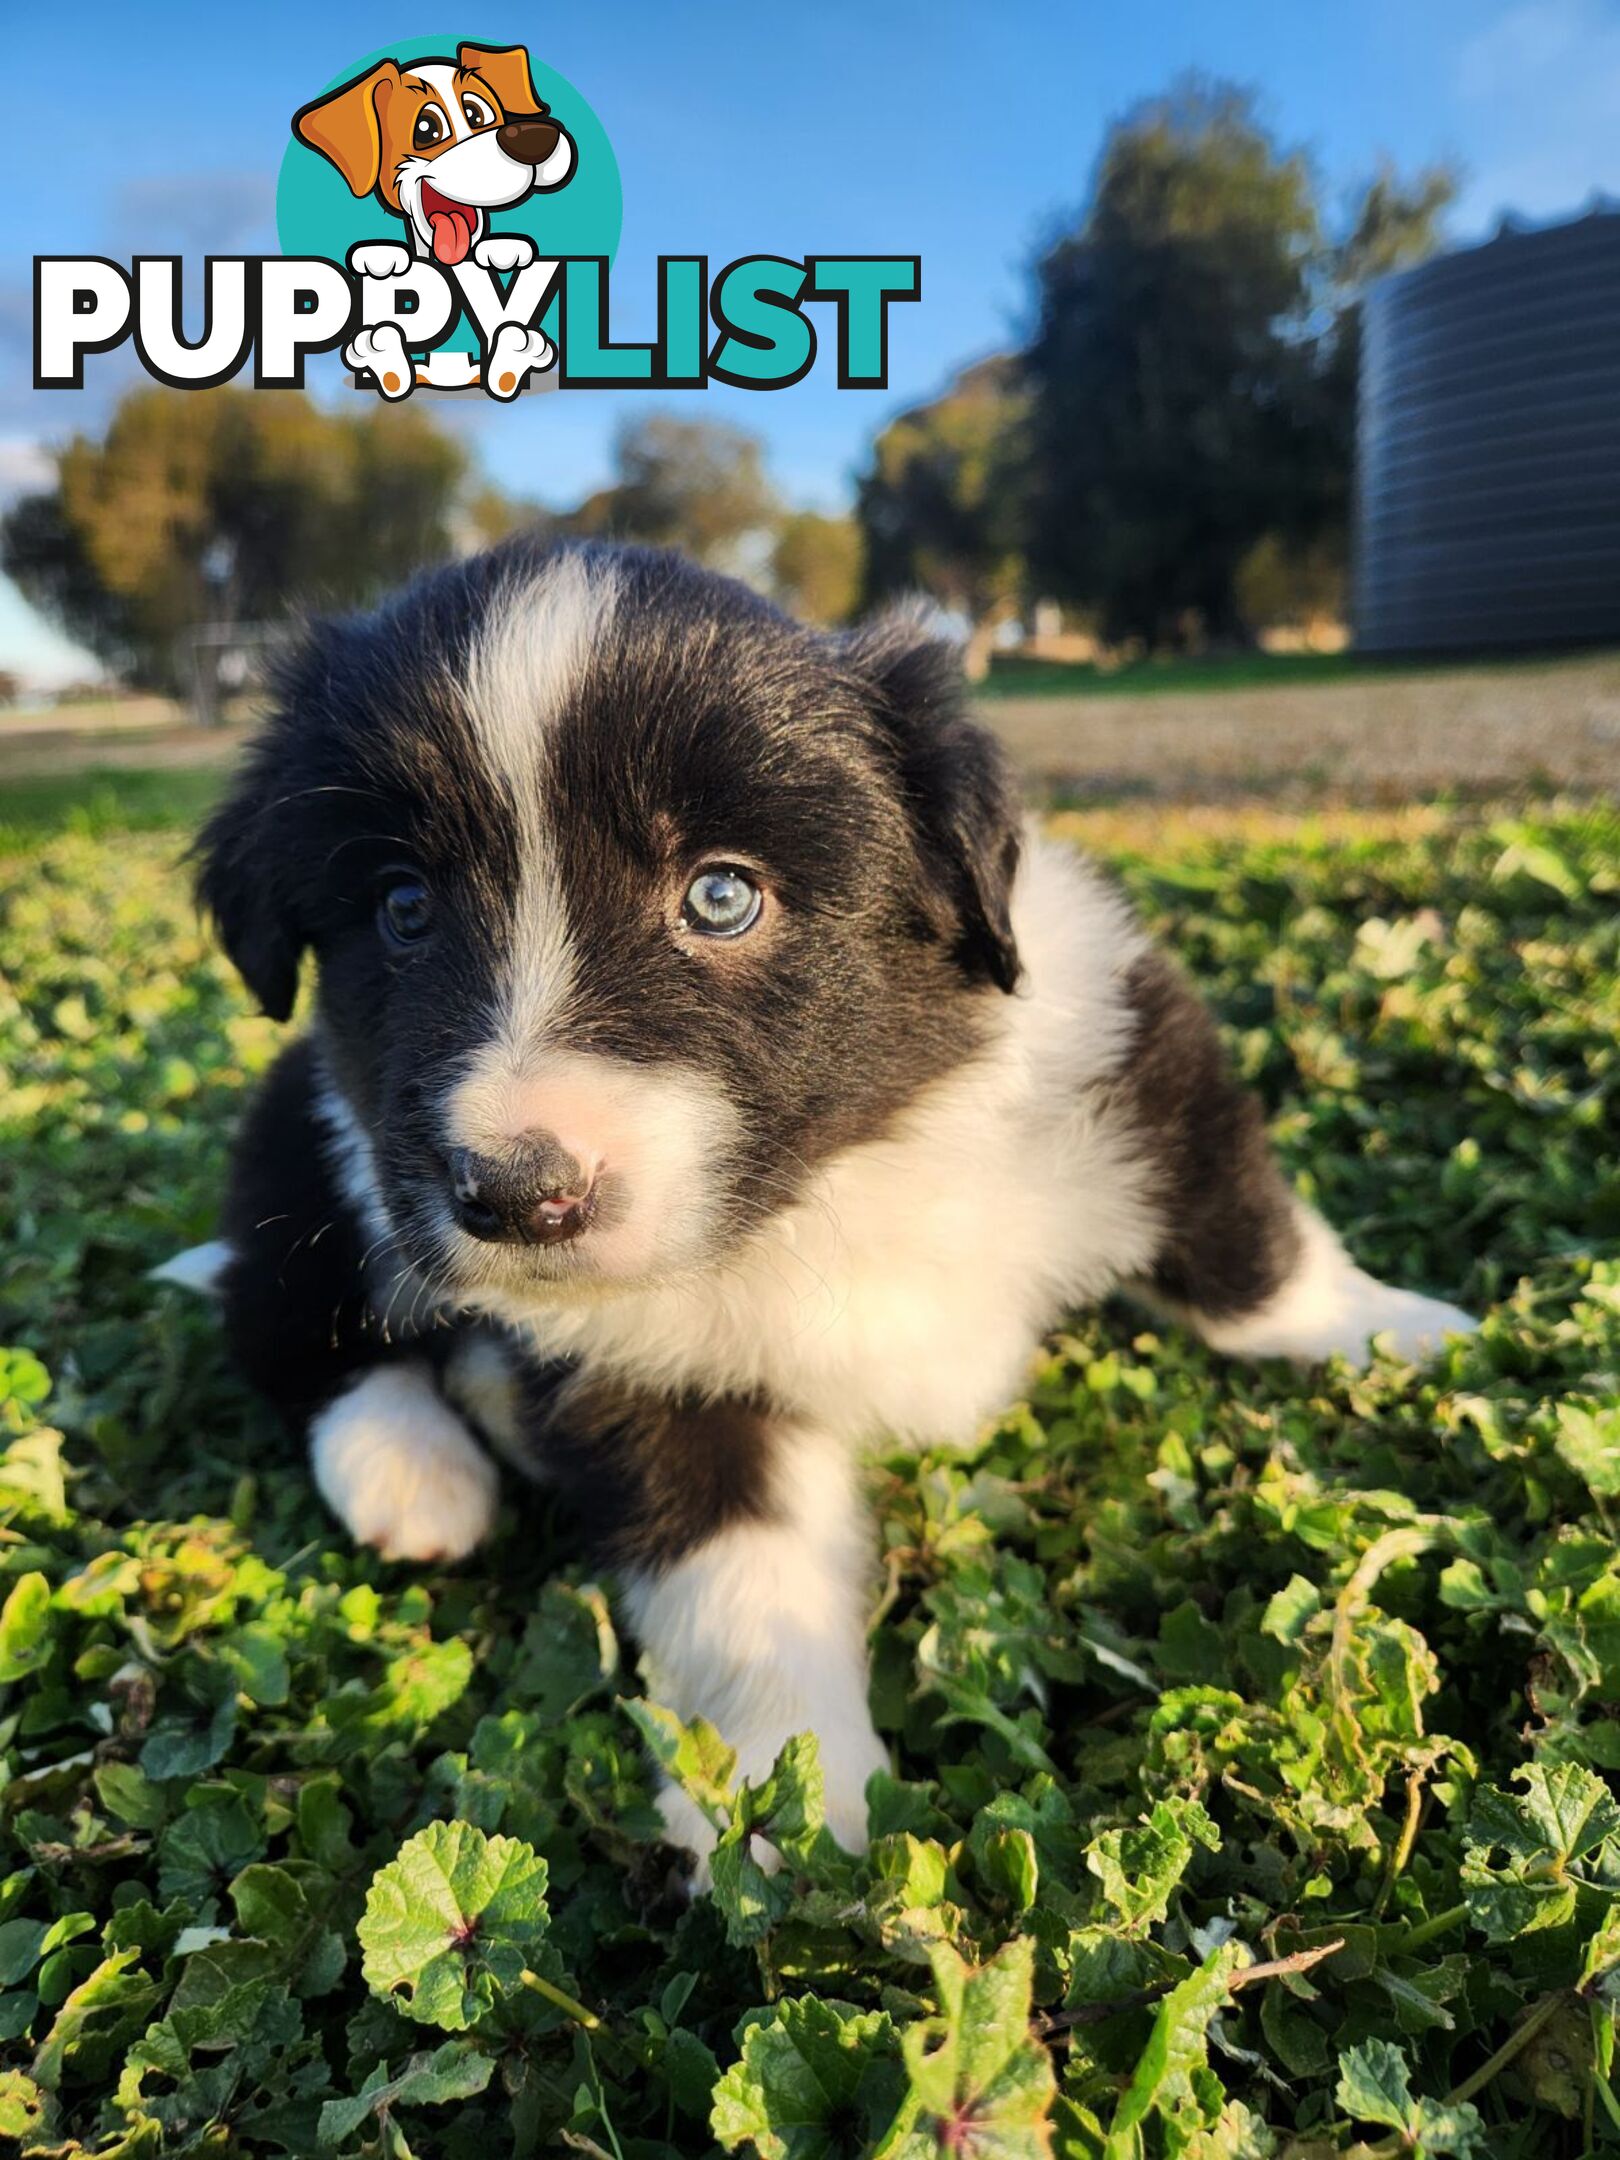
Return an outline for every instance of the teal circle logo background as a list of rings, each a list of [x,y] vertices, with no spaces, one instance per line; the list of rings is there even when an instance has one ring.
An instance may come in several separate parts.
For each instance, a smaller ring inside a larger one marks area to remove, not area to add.
[[[541,62],[527,46],[534,88],[574,139],[578,159],[566,186],[490,214],[490,232],[522,232],[532,237],[542,258],[616,255],[622,223],[622,191],[619,172],[608,136],[588,102],[570,81]],[[289,137],[277,183],[276,224],[282,253],[345,262],[350,247],[366,240],[411,240],[404,221],[387,211],[374,195],[356,200],[340,173],[324,157],[292,136],[288,113]],[[377,48],[308,92],[311,99],[352,81],[386,58],[405,63],[454,58],[459,43],[475,42],[493,46],[499,41],[473,39],[465,35],[408,39]],[[444,349],[478,352],[477,333],[462,315],[444,342]],[[555,341],[557,303],[553,297],[540,325]]]

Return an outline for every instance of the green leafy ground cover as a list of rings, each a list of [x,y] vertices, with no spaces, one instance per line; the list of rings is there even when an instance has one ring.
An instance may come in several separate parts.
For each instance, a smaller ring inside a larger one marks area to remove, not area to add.
[[[1504,2160],[1620,2148],[1613,2005],[1620,1994],[1620,1554],[1620,858],[1612,816],[1414,813],[1378,820],[1091,821],[1216,999],[1293,1168],[1376,1267],[1490,1310],[1484,1334],[1431,1369],[1314,1376],[1230,1367],[1122,1307],[1078,1322],[971,1459],[882,1460],[871,1475],[885,1558],[872,1687],[896,1774],[874,1785],[872,1851],[851,1860],[824,1833],[813,1748],[793,1745],[763,1787],[733,1795],[723,1749],[644,1702],[604,1597],[545,1513],[516,1511],[489,1556],[461,1570],[412,1574],[346,1548],[271,1423],[229,1379],[207,1313],[143,1271],[209,1229],[228,1126],[278,1032],[249,1012],[192,918],[172,832],[131,832],[107,808],[70,831],[36,821],[0,867],[0,1315],[0,1825],[0,2143],[38,2154],[761,2155],[766,2159],[1441,2153]],[[655,1837],[650,1754],[724,1821],[713,1898],[685,1903]],[[754,1827],[787,1857],[773,1877],[754,1864]]]

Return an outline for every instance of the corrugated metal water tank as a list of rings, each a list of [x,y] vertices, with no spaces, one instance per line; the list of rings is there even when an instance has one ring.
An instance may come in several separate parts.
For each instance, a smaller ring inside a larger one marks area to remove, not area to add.
[[[1360,399],[1353,609],[1357,648],[1371,653],[1620,643],[1620,211],[1606,208],[1557,227],[1514,231],[1382,281],[1366,302]]]

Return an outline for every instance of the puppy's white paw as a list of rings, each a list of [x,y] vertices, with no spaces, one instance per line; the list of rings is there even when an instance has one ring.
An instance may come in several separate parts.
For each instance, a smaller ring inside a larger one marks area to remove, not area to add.
[[[887,1752],[865,1718],[851,1719],[847,1730],[834,1733],[821,1740],[827,1827],[838,1844],[854,1855],[865,1851],[869,1841],[866,1784],[875,1771],[890,1767]],[[669,1843],[694,1855],[693,1891],[700,1894],[712,1888],[712,1857],[719,1835],[703,1810],[679,1786],[667,1785],[660,1791],[659,1806]],[[748,1751],[756,1768],[745,1762],[739,1774],[755,1785],[768,1775],[780,1750],[780,1743]],[[763,1834],[751,1838],[752,1856],[765,1873],[773,1874],[782,1866],[782,1856]]]
[[[665,1784],[659,1794],[658,1805],[668,1844],[691,1855],[694,1863],[689,1885],[694,1895],[705,1895],[713,1889],[712,1858],[720,1834],[703,1810],[678,1786]],[[757,1837],[753,1841],[755,1856],[769,1872],[780,1864],[779,1857]]]
[[[823,1747],[823,1767],[827,1826],[836,1841],[850,1853],[864,1853],[869,1841],[869,1818],[865,1788],[875,1771],[890,1769],[887,1751],[864,1717],[836,1745]]]
[[[481,267],[503,273],[522,269],[534,261],[538,251],[533,238],[521,233],[490,234],[474,246],[472,253],[474,262]]]
[[[494,1524],[498,1495],[498,1471],[439,1395],[424,1367],[404,1363],[370,1372],[311,1422],[311,1455],[316,1487],[356,1540],[391,1558],[420,1561],[460,1559],[482,1541]]]
[[[486,387],[491,394],[504,401],[515,396],[522,387],[529,372],[548,368],[556,356],[551,342],[541,331],[510,322],[500,327],[491,346],[484,372]]]
[[[360,242],[349,250],[347,259],[350,270],[364,278],[387,279],[405,275],[411,266],[410,250],[404,245],[393,241]]]
[[[1364,1367],[1371,1362],[1371,1339],[1386,1336],[1396,1354],[1409,1362],[1422,1362],[1439,1350],[1446,1335],[1470,1335],[1478,1331],[1479,1321],[1461,1309],[1445,1301],[1383,1285],[1366,1276],[1367,1294],[1356,1323],[1360,1341],[1334,1344],[1351,1362]]]
[[[396,324],[386,323],[360,330],[344,349],[343,357],[347,365],[357,374],[369,373],[385,399],[396,401],[409,395],[415,384],[414,370],[407,353],[402,333]]]
[[[1318,1364],[1338,1354],[1360,1369],[1371,1364],[1373,1338],[1386,1337],[1397,1356],[1419,1363],[1437,1351],[1448,1334],[1473,1334],[1480,1323],[1450,1303],[1386,1285],[1347,1263],[1328,1289],[1320,1285],[1312,1296],[1284,1291],[1261,1313],[1204,1332],[1215,1347],[1228,1354],[1258,1358],[1287,1358],[1303,1365]]]
[[[1315,1364],[1337,1354],[1364,1368],[1371,1360],[1373,1338],[1388,1335],[1398,1355],[1416,1362],[1436,1351],[1447,1334],[1477,1332],[1478,1322],[1455,1305],[1383,1284],[1353,1263],[1333,1232],[1314,1211],[1300,1204],[1296,1216],[1300,1247],[1292,1274],[1261,1308],[1233,1319],[1200,1320],[1200,1330],[1213,1347],[1231,1356],[1291,1359],[1301,1364]]]

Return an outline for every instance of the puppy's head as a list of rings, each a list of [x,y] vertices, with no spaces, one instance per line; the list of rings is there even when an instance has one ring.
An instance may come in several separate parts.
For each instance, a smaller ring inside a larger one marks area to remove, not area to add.
[[[279,709],[202,842],[201,893],[248,985],[277,1018],[291,1012],[304,948],[319,960],[318,1023],[328,1066],[369,1139],[381,1203],[409,1259],[449,1295],[498,1301],[634,1283],[730,1262],[750,1226],[792,1201],[829,1155],[881,1134],[925,1086],[977,1051],[1019,969],[1008,912],[1019,839],[1013,796],[996,747],[964,718],[952,653],[900,620],[840,639],[804,630],[737,585],[653,552],[517,546],[432,575],[374,615],[318,626],[286,670]]]
[[[292,122],[295,135],[337,167],[357,198],[372,193],[410,224],[423,250],[453,268],[485,234],[488,210],[512,206],[537,190],[550,191],[563,185],[572,175],[575,145],[533,89],[527,53],[522,47],[500,49],[461,45],[454,60],[424,60],[402,69],[391,59],[298,110]]]

